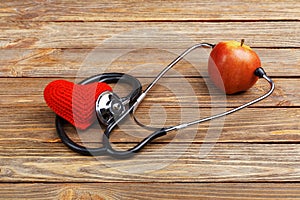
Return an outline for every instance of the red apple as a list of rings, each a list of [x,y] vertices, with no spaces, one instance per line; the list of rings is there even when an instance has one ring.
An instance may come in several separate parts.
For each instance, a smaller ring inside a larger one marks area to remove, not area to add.
[[[242,42],[232,41],[220,42],[211,51],[208,63],[208,72],[210,77],[212,81],[216,86],[227,94],[233,94],[239,92],[245,91],[252,87],[256,82],[259,78],[253,73],[257,68],[261,67],[261,62],[257,54],[248,46],[244,44],[244,40],[240,41]]]

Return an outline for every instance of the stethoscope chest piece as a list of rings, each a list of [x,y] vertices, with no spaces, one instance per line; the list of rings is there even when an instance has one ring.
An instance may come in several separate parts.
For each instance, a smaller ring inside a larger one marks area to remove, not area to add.
[[[107,92],[104,92],[100,95],[99,96],[96,102],[96,112],[98,119],[102,123],[107,126],[108,125],[112,123],[122,115],[125,111],[125,107],[123,103],[119,97],[114,93],[109,91],[105,91]]]

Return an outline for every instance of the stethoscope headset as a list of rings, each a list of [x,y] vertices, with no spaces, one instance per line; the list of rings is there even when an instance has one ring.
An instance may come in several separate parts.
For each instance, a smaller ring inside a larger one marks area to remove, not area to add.
[[[183,129],[190,126],[225,116],[233,113],[260,101],[271,95],[275,88],[274,82],[266,74],[264,70],[260,67],[255,70],[254,74],[260,78],[264,78],[270,85],[270,89],[263,95],[255,99],[230,110],[204,118],[168,127],[157,128],[145,126],[136,119],[133,114],[139,105],[153,87],[164,75],[164,74],[174,66],[188,54],[194,50],[201,47],[206,47],[213,48],[215,45],[207,43],[199,43],[187,49],[159,73],[143,92],[142,90],[142,86],[139,80],[130,75],[122,73],[105,73],[90,77],[79,83],[84,85],[96,82],[115,83],[123,83],[131,86],[132,90],[127,96],[121,98],[113,92],[109,91],[101,93],[96,101],[96,113],[98,121],[106,127],[103,134],[103,146],[98,148],[89,148],[76,143],[67,135],[64,129],[64,126],[67,122],[57,114],[55,122],[58,135],[63,143],[72,150],[83,155],[90,155],[94,156],[109,155],[120,158],[126,158],[132,156],[144,148],[148,144],[155,139],[165,135],[169,132],[175,130]],[[109,140],[111,134],[121,121],[131,115],[137,124],[147,129],[153,130],[153,133],[149,135],[133,147],[124,151],[117,150],[113,148]]]

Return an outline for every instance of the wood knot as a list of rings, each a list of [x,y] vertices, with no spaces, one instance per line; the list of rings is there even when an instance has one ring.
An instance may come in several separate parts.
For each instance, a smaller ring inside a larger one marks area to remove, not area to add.
[[[106,199],[97,194],[85,191],[79,190],[74,189],[76,188],[67,188],[60,193],[59,198],[59,199],[64,200],[75,200],[79,199],[90,200],[103,200]]]

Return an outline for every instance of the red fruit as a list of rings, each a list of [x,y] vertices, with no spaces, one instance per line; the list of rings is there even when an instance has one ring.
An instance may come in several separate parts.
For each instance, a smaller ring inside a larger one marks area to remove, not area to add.
[[[257,54],[248,46],[243,44],[244,40],[240,41],[242,42],[233,41],[219,42],[213,49],[210,54],[208,65],[208,72],[210,77],[212,81],[216,86],[227,94],[233,94],[239,92],[245,91],[252,87],[256,82],[259,78],[253,73],[257,68],[261,67],[261,62]]]

